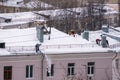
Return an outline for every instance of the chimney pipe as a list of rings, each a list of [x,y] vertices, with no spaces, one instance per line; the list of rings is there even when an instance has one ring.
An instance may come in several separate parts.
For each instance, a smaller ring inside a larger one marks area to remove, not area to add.
[[[83,38],[84,39],[89,40],[89,32],[88,31],[84,31],[82,36]]]
[[[102,47],[105,48],[107,47],[107,43],[106,36],[105,35],[101,35],[101,40],[102,38],[101,43]]]
[[[109,33],[109,25],[103,25],[102,27],[102,31],[108,33]]]
[[[42,26],[38,27],[36,27],[37,35],[38,40],[42,43],[44,40],[44,30],[43,32],[44,27]]]

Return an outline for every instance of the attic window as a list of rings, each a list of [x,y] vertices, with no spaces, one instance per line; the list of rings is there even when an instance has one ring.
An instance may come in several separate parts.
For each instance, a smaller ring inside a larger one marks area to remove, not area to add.
[[[5,48],[5,43],[0,43],[0,48]]]

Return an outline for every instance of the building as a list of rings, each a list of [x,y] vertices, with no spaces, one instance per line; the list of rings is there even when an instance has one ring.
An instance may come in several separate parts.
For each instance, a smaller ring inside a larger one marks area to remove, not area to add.
[[[13,0],[15,1],[11,0],[13,1],[9,0],[4,0],[0,2],[0,11],[1,9],[0,13],[8,13],[21,12],[29,11],[30,10],[26,7],[24,6],[26,5],[24,5],[22,0]]]
[[[72,8],[71,11],[67,10],[66,11],[63,9],[47,10],[40,11],[24,12],[14,13],[10,13],[0,14],[0,19],[1,25],[0,23],[0,28],[6,29],[7,28],[24,28],[36,26],[34,23],[36,20],[41,19],[46,20],[48,24],[46,25],[51,26],[55,26],[53,25],[49,25],[49,23],[52,24],[51,20],[52,21],[56,21],[57,19],[60,23],[60,21],[65,22],[64,19],[66,16],[66,12],[69,16],[69,13],[73,14],[75,16],[78,16],[77,13],[80,13],[79,17],[77,17],[76,17],[76,21],[79,18],[79,19],[84,21],[87,20],[88,18],[89,17],[84,18],[84,20],[83,19],[82,15],[84,11],[82,10],[87,8],[82,8],[78,7],[80,8]],[[103,24],[106,24],[111,25],[115,27],[119,26],[118,25],[118,19],[119,21],[118,15],[118,11],[117,11],[112,7],[108,5],[105,5],[103,9],[107,11],[104,13],[104,17]],[[77,28],[81,27],[80,28],[84,27],[82,26],[82,21],[79,21],[78,20],[79,25],[79,27],[77,27]],[[58,29],[63,31],[65,30],[65,28],[63,25],[62,29],[59,28],[62,28],[57,26],[58,24],[56,25]],[[75,28],[74,26],[76,25],[74,24],[70,27],[73,29]],[[79,30],[75,30],[77,31],[81,32],[79,31],[82,29],[77,29]],[[58,22],[54,22],[52,23],[56,23]],[[87,11],[86,14],[87,16]],[[97,14],[96,12],[95,14]],[[81,22],[80,24],[79,22],[80,22]],[[77,14],[74,14],[75,13]],[[77,26],[77,23],[76,24]]]
[[[0,71],[1,69],[0,76],[0,80],[17,80],[24,80],[28,79],[37,80],[50,80],[48,79],[55,80],[64,80],[62,79],[69,80],[73,79],[76,80],[80,79],[85,80],[105,80],[109,79],[112,80],[113,76],[112,65],[113,59],[115,55],[114,50],[116,48],[112,48],[106,47],[104,48],[96,43],[95,40],[91,39],[89,36],[90,41],[89,41],[85,39],[84,38],[88,37],[84,32],[83,35],[83,39],[82,37],[76,34],[69,35],[58,30],[54,28],[48,29],[50,28],[45,28],[44,36],[42,35],[43,33],[43,29],[41,24],[41,27],[32,28],[20,29],[0,29],[0,34],[4,34],[0,36],[0,44],[1,50],[6,50],[9,52],[5,52],[1,51],[0,62]],[[119,43],[119,41],[112,40],[109,41],[116,43]],[[49,30],[51,30],[51,34],[49,34]],[[37,47],[36,44],[40,44]],[[96,39],[94,37],[94,36],[92,38]],[[112,45],[113,43],[109,44]]]
[[[52,9],[53,7],[54,6],[45,3],[37,0],[32,1],[28,0],[30,1],[24,0],[26,1],[22,0],[2,0],[4,1],[0,1],[0,11],[1,9],[0,13],[12,13],[23,12],[32,11],[39,10],[48,9]]]

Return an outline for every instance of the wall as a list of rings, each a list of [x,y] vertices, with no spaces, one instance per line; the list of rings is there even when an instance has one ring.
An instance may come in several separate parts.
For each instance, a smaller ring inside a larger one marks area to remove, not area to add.
[[[8,13],[21,12],[25,12],[29,11],[29,9],[22,7],[16,7],[8,6],[4,6],[0,5],[0,11],[1,9],[0,13]]]
[[[95,62],[95,73],[93,77],[93,80],[109,80],[109,79],[111,80],[112,78],[112,64],[111,66],[112,58],[113,54],[109,54],[105,53],[106,54],[101,53],[93,54],[95,53],[87,54],[73,54],[75,53],[67,55],[63,54],[65,55],[60,55],[50,56],[52,60],[52,63],[55,64],[55,73],[54,71],[55,75],[52,77],[47,77],[46,79],[46,73],[44,73],[44,80],[63,80],[63,79],[68,77],[68,78],[71,78],[69,77],[67,75],[67,67],[68,63],[75,63],[75,71],[76,77],[82,78],[84,80],[86,79],[86,69],[84,65],[87,65],[88,62]],[[69,80],[69,79],[65,79],[68,80]]]
[[[53,65],[54,63],[54,76],[52,77],[48,77],[46,76],[47,72],[46,60],[44,60],[44,78],[42,79],[47,80],[65,80],[63,79],[69,80],[65,78],[69,78],[72,76],[67,76],[67,67],[68,63],[75,63],[75,71],[76,77],[81,78],[84,80],[86,80],[87,77],[85,76],[87,75],[86,72],[87,68],[86,70],[85,65],[87,65],[88,62],[95,62],[95,73],[93,77],[93,80],[111,80],[112,78],[112,61],[113,53],[87,53],[81,54],[83,53],[78,54],[75,53],[71,54],[61,54],[48,55],[49,58],[50,56],[52,63]],[[31,79],[30,80],[41,80],[41,56],[37,55],[34,55],[30,56],[12,56],[0,57],[0,80],[3,80],[3,72],[4,66],[13,66],[13,73],[12,80],[29,80],[27,79],[25,77],[25,69],[26,65],[34,65],[34,72],[33,76],[35,76]]]
[[[25,73],[26,69],[25,71],[26,68],[26,65],[33,65],[34,67],[34,73],[33,77],[34,75],[33,79],[29,79],[32,80],[40,80],[40,69],[41,71],[40,64],[40,56],[11,56],[7,57],[0,57],[0,71],[1,69],[0,74],[0,80],[3,80],[3,72],[4,66],[12,66],[13,68],[12,80],[29,80],[25,78],[26,74],[25,76],[26,72]]]

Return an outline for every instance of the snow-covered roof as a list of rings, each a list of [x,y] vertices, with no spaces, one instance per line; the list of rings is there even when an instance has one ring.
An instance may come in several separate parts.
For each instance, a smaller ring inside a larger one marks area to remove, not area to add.
[[[9,52],[5,49],[0,49],[0,56],[9,55],[11,55],[10,52]]]
[[[1,2],[0,1],[0,5],[6,6],[17,7],[30,8],[30,9],[42,7],[40,8],[49,8],[53,7],[53,6],[38,0],[33,0],[35,1],[30,0],[29,2],[25,4],[23,0],[7,0],[9,1]]]
[[[101,34],[106,34],[100,30],[98,31],[92,31],[88,32],[90,33],[89,41],[88,41],[84,39],[79,35],[75,35],[75,37],[72,36],[58,30],[54,28],[51,28],[50,40],[48,40],[49,35],[48,34],[44,35],[44,42],[42,43],[40,43],[36,36],[37,34],[36,28],[34,27],[35,28],[18,29],[0,29],[0,34],[4,34],[2,35],[0,35],[0,42],[5,42],[6,48],[9,51],[13,53],[20,53],[24,54],[31,53],[36,53],[35,50],[35,45],[38,44],[43,44],[40,46],[40,50],[45,53],[48,54],[55,54],[72,53],[86,53],[108,52],[110,50],[116,50],[118,51],[120,46],[117,48],[103,48],[95,43],[95,41],[97,38],[101,38]],[[108,42],[109,40],[109,45],[120,44],[120,43],[119,41],[113,38],[109,37],[107,37]],[[117,36],[119,37],[120,32],[116,32],[115,30],[111,29],[109,31],[109,35]],[[120,30],[120,28],[115,28],[118,30]]]
[[[11,25],[21,25],[21,24],[26,24],[27,23],[33,22],[39,19],[39,21],[43,22],[44,21],[45,21],[44,18],[42,17],[41,18],[37,16],[37,15],[31,12],[20,12],[20,13],[2,13],[2,14],[0,14],[0,16],[2,19],[11,19],[11,21],[7,23],[6,22],[3,22],[0,24],[1,27],[4,27],[4,26],[11,26]],[[40,19],[39,18],[40,18]]]
[[[0,36],[0,40],[6,42],[6,46],[32,46],[40,42],[37,40],[36,33],[36,28],[29,28],[25,29],[6,29],[2,30],[1,28],[0,33],[0,34],[4,34]],[[62,44],[60,45],[65,44],[63,45],[68,44],[86,44],[86,43],[90,44],[92,42],[86,41],[88,40],[83,39],[80,37],[74,37],[76,38],[69,36],[71,35],[69,35],[58,30],[54,28],[52,28],[51,32],[52,32],[50,36],[52,37],[50,38],[52,39],[48,40],[48,35],[45,35],[44,37],[44,41],[43,45],[57,45],[55,44],[59,45]]]
[[[57,52],[60,53],[66,53],[73,52],[77,53],[86,52],[101,52],[102,49],[104,50],[102,52],[106,52],[107,50],[106,48],[106,50],[95,44],[82,38],[82,37],[77,35],[74,37],[65,33],[62,32],[54,28],[51,29],[50,40],[48,40],[49,35],[44,35],[44,42],[42,43],[39,42],[36,36],[36,28],[29,28],[25,29],[2,29],[0,30],[0,34],[4,34],[2,35],[0,35],[0,40],[1,42],[5,42],[6,48],[7,50],[12,52],[15,53],[35,53],[35,45],[38,43],[43,45],[39,48],[42,50],[48,53],[51,53],[52,50],[54,54],[55,53]]]
[[[8,18],[9,20],[9,18],[16,21],[19,19],[20,20],[32,19],[36,17],[36,15],[34,13],[30,12],[20,12],[18,13],[2,13],[1,12],[0,17]]]
[[[24,0],[7,0],[9,1],[1,2],[0,1],[0,5],[8,6],[15,7],[25,7],[23,1]]]
[[[107,33],[106,33],[101,30],[96,31],[92,31],[88,32],[90,33],[90,38],[88,39],[92,42],[95,42],[97,38],[98,39],[101,39],[101,35],[103,34],[106,35],[107,39],[109,43],[109,47],[112,48],[120,47],[120,27],[116,28],[112,28],[112,25],[111,27],[110,25],[111,28],[109,28],[109,32]]]
[[[34,1],[31,0],[31,1],[25,4],[27,8],[37,8],[39,7],[44,8],[52,8],[54,6],[51,5],[38,0],[34,0]]]
[[[74,53],[101,53],[108,52],[110,50],[108,48],[104,48],[96,47],[97,48],[93,47],[95,48],[91,47],[83,47],[81,48],[73,48],[69,49],[71,48],[58,49],[47,49],[43,51],[44,53],[49,54],[60,54],[58,53],[62,54],[71,53],[69,54]]]
[[[0,35],[0,41],[2,41],[6,43],[6,46],[27,46],[36,45],[34,44],[38,43],[38,41],[36,37],[36,29],[34,28],[30,28],[28,29],[6,29],[2,30],[1,28],[0,33],[0,34],[4,34],[2,35]]]

